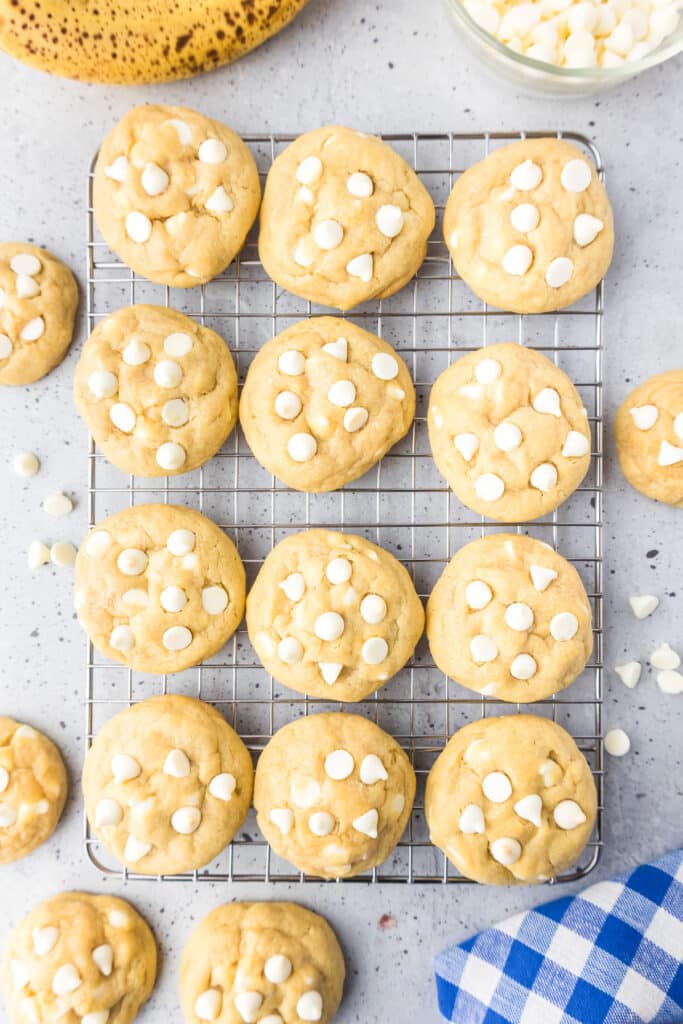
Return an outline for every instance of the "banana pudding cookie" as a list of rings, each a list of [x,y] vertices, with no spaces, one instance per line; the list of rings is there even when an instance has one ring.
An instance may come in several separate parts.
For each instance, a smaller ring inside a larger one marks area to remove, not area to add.
[[[408,432],[415,414],[415,393],[407,366],[387,342],[347,321],[329,316],[298,322],[266,343],[258,352],[249,369],[241,395],[239,415],[246,440],[258,462],[291,488],[311,492],[333,491],[360,477],[375,464]]]
[[[300,136],[275,159],[266,181],[260,220],[259,255],[268,276],[293,294],[322,305],[346,310],[370,299],[387,297],[398,291],[414,276],[425,258],[428,238],[435,224],[435,207],[429,194],[409,165],[381,139],[339,126],[326,126]]]
[[[443,851],[456,868],[469,879],[490,884],[532,883],[551,879],[574,863],[588,842],[597,812],[597,793],[589,765],[569,734],[551,720],[530,715],[512,715],[476,721],[457,731],[437,759],[428,776],[425,799],[425,812],[432,842]]]
[[[405,830],[413,804],[416,784],[414,770],[399,743],[368,719],[354,714],[337,712],[317,714],[290,722],[274,735],[259,758],[255,778],[254,801],[259,827],[277,855],[295,865],[302,873],[328,878],[346,877],[369,872],[388,858]]]
[[[678,507],[683,507],[683,369],[670,371],[651,377],[631,392],[618,410],[615,421],[615,437],[617,453],[623,473],[630,484],[647,497]]]
[[[607,194],[591,161],[577,147],[555,137],[523,140],[497,150],[459,176],[449,198],[444,215],[444,235],[457,272],[480,299],[496,307],[518,313],[541,313],[561,309],[579,300],[603,279],[611,262],[614,240],[612,213]]]
[[[269,552],[247,598],[247,624],[250,640],[267,671],[282,684],[309,695],[348,702],[359,701],[380,687],[407,663],[423,631],[424,611],[408,572],[390,553],[359,536],[317,529],[288,536]]]
[[[102,142],[95,170],[93,192],[94,213],[99,230],[111,249],[126,265],[149,280],[174,287],[191,287],[208,281],[224,270],[239,252],[256,217],[260,201],[260,183],[253,155],[239,136],[224,125],[185,107],[145,105],[131,109]]]
[[[65,892],[46,900],[35,907],[11,932],[0,962],[0,979],[11,1024],[130,1024],[150,995],[156,979],[157,955],[155,940],[147,923],[128,902],[110,895],[92,895],[82,892]]]
[[[64,764],[58,748],[44,735],[28,725],[0,716],[0,864],[12,862],[30,853],[53,834],[63,810],[67,793],[67,778]]]
[[[341,1002],[345,971],[343,955],[334,932],[322,917],[296,904],[275,902],[247,903],[238,902],[218,907],[208,914],[193,932],[183,952],[180,967],[180,1001],[187,1024],[200,1024],[205,1021],[258,1022],[262,1024],[296,1024],[309,1021],[330,1024]]]
[[[443,672],[469,689],[498,699],[527,703],[544,698],[567,687],[583,671],[592,651],[593,643],[591,607],[581,578],[573,566],[543,542],[522,535],[495,533],[464,545],[454,556],[435,585],[427,605],[427,634],[433,659]]]
[[[234,544],[220,528],[198,512],[180,506],[149,504],[126,509],[101,522],[81,545],[76,561],[75,604],[79,620],[99,652],[140,672],[174,673],[195,665],[220,650],[239,625],[245,606],[245,572]]]
[[[43,377],[62,361],[72,340],[78,300],[78,288],[71,271],[48,251],[23,242],[0,243],[0,385],[22,385],[29,384]]]
[[[174,874],[200,869],[218,855],[231,841],[247,816],[252,794],[253,770],[250,754],[238,735],[214,708],[198,699],[176,695],[163,695],[135,704],[114,716],[99,730],[85,760],[82,781],[86,812],[93,834],[130,870],[145,875]]]
[[[175,310],[149,305],[126,306],[100,322],[84,346],[75,374],[74,390],[76,406],[101,450],[114,465],[128,473],[150,477],[188,472],[207,461],[222,445],[237,420],[237,378],[230,350],[219,335]]]
[[[460,357],[438,377],[431,391],[428,412],[429,437],[435,463],[459,499],[472,510],[501,522],[530,521],[553,511],[580,485],[590,466],[591,437],[587,413],[577,389],[565,373],[537,351],[515,344],[496,344]]]

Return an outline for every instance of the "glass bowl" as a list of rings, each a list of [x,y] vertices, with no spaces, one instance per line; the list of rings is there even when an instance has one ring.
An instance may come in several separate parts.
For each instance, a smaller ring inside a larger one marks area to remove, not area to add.
[[[683,18],[676,29],[657,49],[640,60],[628,61],[615,68],[564,68],[533,59],[517,53],[485,30],[471,17],[460,0],[446,0],[461,35],[470,49],[474,52],[494,71],[531,89],[550,93],[580,96],[599,92],[617,86],[645,70],[658,65],[683,51]]]

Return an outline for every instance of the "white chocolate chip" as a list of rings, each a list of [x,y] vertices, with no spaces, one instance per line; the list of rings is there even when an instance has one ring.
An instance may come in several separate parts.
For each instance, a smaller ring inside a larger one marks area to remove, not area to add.
[[[85,550],[89,556],[97,558],[102,557],[111,545],[112,541],[111,535],[105,529],[99,529],[90,534],[85,543]]]
[[[513,228],[519,232],[525,234],[535,229],[538,225],[540,221],[540,215],[537,207],[530,203],[522,203],[514,207],[510,214],[510,220]]]
[[[338,749],[328,754],[325,759],[325,771],[329,778],[339,781],[344,780],[350,776],[354,769],[354,760],[351,754],[347,751],[343,749]]]
[[[121,551],[117,558],[117,566],[120,572],[127,576],[135,576],[140,575],[146,570],[148,563],[148,558],[146,554],[143,550],[136,548],[126,548]]]
[[[58,968],[53,978],[52,986],[52,990],[55,995],[60,996],[67,995],[79,988],[82,983],[82,979],[78,971],[74,965],[67,963]]]
[[[342,243],[344,232],[342,226],[335,220],[329,219],[320,222],[314,226],[312,233],[315,242],[318,247],[325,251],[330,251],[338,247]]]
[[[529,630],[533,624],[534,618],[533,610],[526,603],[520,602],[514,602],[507,607],[504,614],[505,621],[508,626],[515,631],[524,632]]]
[[[373,256],[367,252],[351,259],[346,266],[346,270],[349,275],[360,279],[365,283],[371,282],[373,274]]]
[[[372,808],[352,821],[354,829],[364,835],[373,839],[377,838],[378,832],[378,825],[379,817],[377,809]]]
[[[9,773],[4,767],[0,767],[0,794],[4,792],[7,788],[9,784]]]
[[[162,408],[162,419],[168,426],[176,428],[183,426],[188,422],[189,414],[185,400],[181,398],[167,400]]]
[[[223,142],[214,138],[208,138],[201,143],[198,149],[198,157],[200,161],[207,164],[216,165],[222,163],[227,159],[228,153],[227,148]]]
[[[543,806],[541,797],[535,793],[522,798],[514,804],[514,810],[518,816],[532,823],[536,827],[540,828],[542,823],[541,815]]]
[[[461,832],[465,834],[483,834],[485,831],[485,820],[483,811],[481,807],[471,803],[466,805],[460,815],[458,825]]]
[[[293,255],[294,260],[297,265],[303,268],[308,268],[314,263],[315,257],[311,240],[307,238],[301,238],[296,246]]]
[[[50,562],[50,549],[42,541],[34,540],[29,546],[27,554],[27,563],[30,569],[35,569]]]
[[[549,491],[557,484],[558,476],[557,471],[554,465],[550,463],[542,463],[533,470],[530,477],[530,485],[544,493]]]
[[[225,589],[219,585],[212,585],[202,589],[201,595],[202,607],[209,615],[218,615],[224,612],[228,604],[228,595]]]
[[[548,758],[540,765],[539,772],[543,780],[544,786],[547,788],[556,785],[560,782],[562,776],[562,772],[557,762],[550,758]]]
[[[558,574],[555,570],[537,565],[532,564],[530,568],[530,573],[533,584],[536,590],[543,593],[553,581],[557,578]]]
[[[92,371],[88,378],[88,385],[89,389],[94,396],[99,399],[111,397],[116,393],[118,386],[118,381],[116,375],[108,371],[102,370]]]
[[[473,610],[480,610],[486,607],[493,598],[493,593],[489,585],[480,580],[473,580],[465,587],[465,599],[469,608]]]
[[[670,695],[675,695],[683,692],[683,674],[675,670],[664,670],[657,673],[657,683],[661,691]]]
[[[513,276],[523,276],[528,270],[531,265],[533,258],[532,250],[526,245],[522,244],[516,244],[507,250],[503,258],[502,265],[506,273]]]
[[[521,845],[516,839],[508,837],[501,837],[492,841],[489,845],[489,851],[493,859],[502,865],[508,867],[517,862],[522,854],[522,849]]]
[[[13,350],[13,345],[11,339],[7,335],[0,333],[0,361],[8,358]]]
[[[173,332],[165,338],[163,346],[165,353],[170,356],[177,357],[182,357],[188,354],[192,350],[194,342],[191,336],[184,332]]]
[[[379,664],[385,660],[389,651],[388,645],[384,638],[378,637],[371,637],[364,642],[361,651],[361,655],[366,664],[373,665]]]
[[[476,366],[474,372],[475,377],[478,383],[483,384],[491,383],[496,380],[501,376],[502,369],[500,363],[494,359],[487,357],[479,362]]]
[[[527,653],[523,653],[516,656],[512,662],[510,668],[510,674],[516,679],[525,681],[531,678],[536,674],[537,666],[535,659]]]
[[[657,461],[659,466],[667,467],[678,464],[683,461],[683,447],[674,446],[666,440],[662,440]]]
[[[70,514],[73,509],[73,502],[68,496],[61,492],[57,492],[45,498],[42,504],[43,510],[48,514],[54,517],[61,517]]]
[[[574,268],[573,261],[567,257],[557,257],[551,261],[546,270],[545,277],[546,283],[551,287],[556,289],[565,285],[572,277]]]
[[[234,207],[234,203],[222,184],[214,190],[205,203],[205,208],[212,213],[226,213],[232,211]]]
[[[67,568],[73,567],[75,563],[77,554],[77,550],[71,542],[60,541],[54,543],[50,549],[50,561],[57,566]]]
[[[179,778],[187,778],[190,774],[191,768],[190,761],[186,753],[182,750],[178,748],[170,750],[165,760],[163,767],[163,772],[170,777]]]
[[[121,651],[125,653],[131,650],[135,644],[135,637],[133,631],[129,625],[117,625],[111,632],[109,638],[109,643],[112,649]]]
[[[321,1020],[323,1007],[323,1002],[321,994],[315,990],[309,990],[302,995],[297,1002],[296,1011],[299,1018],[305,1022],[316,1022]]]
[[[299,396],[293,392],[289,391],[282,391],[276,397],[274,405],[277,415],[282,419],[289,421],[293,420],[300,414],[302,407],[302,402]]]
[[[96,947],[92,952],[92,958],[102,976],[109,977],[113,969],[113,950],[111,946],[105,943]]]
[[[54,926],[46,926],[41,928],[34,928],[32,934],[33,949],[36,955],[41,958],[49,954],[56,944],[59,938],[59,929]]]
[[[388,353],[381,352],[375,354],[372,359],[372,371],[375,377],[381,380],[386,381],[393,380],[398,376],[399,370],[399,365],[396,359]]]
[[[285,595],[290,601],[297,602],[301,600],[305,591],[305,580],[302,573],[290,573],[278,586],[282,589]]]
[[[207,989],[199,995],[194,1004],[194,1010],[195,1014],[200,1020],[212,1022],[217,1019],[221,1011],[222,1005],[222,995],[220,990],[216,989]]]
[[[553,810],[553,818],[558,827],[564,830],[571,830],[585,823],[587,819],[585,814],[579,805],[574,800],[566,799],[559,802]]]
[[[556,641],[561,642],[570,640],[577,634],[579,627],[577,616],[570,612],[562,612],[553,616],[550,623],[550,630],[551,634]]]
[[[183,556],[188,554],[194,550],[196,540],[195,535],[192,531],[185,529],[178,529],[171,532],[167,541],[167,547],[170,553],[176,556]]]
[[[109,417],[113,425],[122,432],[128,434],[132,433],[135,428],[136,422],[136,415],[134,410],[127,403],[119,402],[113,404],[110,408],[109,413]]]
[[[592,178],[592,173],[591,168],[585,160],[581,159],[573,159],[563,166],[561,174],[561,183],[565,190],[572,193],[580,193],[585,191],[590,185]]]
[[[372,594],[365,595],[360,604],[360,614],[363,621],[370,625],[375,625],[380,623],[385,619],[387,612],[387,606],[386,602],[380,595]]]
[[[296,350],[288,350],[280,354],[278,361],[278,367],[279,371],[288,376],[297,376],[302,375],[305,371],[305,365],[306,361],[304,355],[300,352]]]
[[[125,155],[120,155],[107,167],[104,170],[105,175],[112,180],[122,183],[125,181],[129,165]]]
[[[588,438],[583,434],[577,431],[571,430],[567,436],[562,451],[562,455],[569,458],[582,457],[589,453],[590,449],[590,444]]]
[[[7,804],[0,804],[0,828],[6,828],[11,827],[17,822],[17,812],[13,807]]]
[[[625,685],[629,688],[634,688],[640,680],[642,669],[641,663],[635,661],[631,661],[620,665],[615,666],[615,671]]]
[[[629,598],[629,603],[636,618],[641,619],[648,617],[655,611],[659,604],[659,599],[653,595],[635,595]]]
[[[331,814],[325,811],[320,811],[312,813],[308,820],[308,825],[311,832],[316,836],[323,837],[331,833],[335,826],[335,820]]]
[[[24,478],[28,478],[32,477],[37,473],[40,466],[40,462],[35,454],[31,452],[19,452],[13,457],[12,466],[14,471],[17,476]]]
[[[343,362],[348,361],[348,342],[346,338],[341,337],[332,342],[327,343],[322,346],[322,351]]]
[[[191,643],[193,638],[192,633],[189,628],[182,626],[172,626],[164,631],[162,638],[163,646],[170,651],[178,651],[186,649]]]
[[[13,272],[18,275],[24,275],[32,277],[38,274],[42,268],[42,263],[33,253],[18,253],[13,256],[10,261],[10,267]]]
[[[149,359],[151,355],[151,351],[148,345],[144,342],[137,338],[132,338],[125,347],[122,352],[122,359],[127,365],[134,366],[144,365]]]
[[[575,217],[573,228],[573,233],[574,241],[581,247],[586,247],[593,241],[604,227],[604,222],[598,218],[586,213],[580,213]]]
[[[95,810],[95,814],[94,827],[99,828],[119,825],[123,817],[123,810],[116,800],[109,798],[105,798],[98,801]]]
[[[149,162],[145,167],[141,176],[141,183],[144,191],[150,196],[157,196],[164,192],[168,187],[170,179],[168,174],[160,167],[157,164]]]
[[[657,407],[653,405],[645,405],[638,407],[634,407],[629,410],[635,426],[640,430],[645,431],[651,429],[657,421],[659,414]]]
[[[338,678],[343,668],[343,664],[334,662],[319,662],[318,667],[325,682],[329,685],[334,685]]]
[[[372,179],[365,172],[354,172],[347,178],[346,187],[348,192],[356,198],[368,198],[373,194],[374,186]]]
[[[490,502],[500,499],[504,493],[505,487],[503,480],[495,474],[491,473],[484,473],[477,478],[475,482],[475,490],[477,495],[480,500]]]
[[[173,829],[178,833],[184,835],[189,835],[195,832],[201,823],[201,811],[196,807],[188,806],[177,809],[171,817],[171,824]]]
[[[334,585],[345,583],[351,578],[352,572],[352,566],[348,559],[341,557],[336,557],[329,562],[325,570],[325,574],[329,582]]]
[[[479,634],[474,636],[470,642],[470,650],[472,658],[476,664],[481,664],[491,662],[497,658],[499,652],[496,643],[489,637],[483,634]]]
[[[651,665],[656,668],[662,670],[674,670],[679,668],[681,664],[681,659],[675,650],[673,650],[668,643],[664,643],[654,650],[649,659]]]
[[[269,820],[278,828],[282,835],[288,835],[293,827],[294,821],[294,814],[290,809],[284,808],[274,808],[269,813]]]
[[[388,774],[380,758],[377,755],[369,754],[364,757],[360,767],[360,778],[363,783],[367,785],[372,785],[379,781],[388,781]]]
[[[264,967],[264,976],[273,984],[281,984],[289,978],[292,972],[292,964],[288,957],[281,954],[277,954],[269,957],[266,961]]]
[[[367,409],[363,407],[353,407],[345,412],[343,421],[344,427],[347,432],[356,432],[365,426],[369,418],[369,413]]]
[[[22,299],[31,298],[40,294],[41,290],[39,285],[29,276],[24,274],[17,275],[15,284],[17,296]]]
[[[515,167],[512,172],[509,180],[513,188],[522,191],[530,191],[536,188],[541,182],[543,175],[541,167],[529,159],[527,159]]]
[[[338,407],[345,408],[351,406],[355,400],[356,396],[356,389],[354,384],[348,380],[338,380],[330,388],[328,392],[328,400],[334,405]]]
[[[119,928],[126,928],[129,922],[127,915],[118,910],[111,910],[108,916],[108,920],[112,927]]]
[[[318,156],[309,156],[300,163],[297,169],[295,177],[297,181],[301,184],[310,186],[316,183],[323,173],[323,167],[322,162]]]
[[[336,612],[331,611],[320,614],[316,619],[314,625],[314,633],[321,641],[334,642],[343,634],[345,626],[343,617]]]
[[[125,218],[125,228],[128,236],[134,243],[143,244],[147,242],[151,236],[152,232],[152,222],[145,214],[139,211],[130,211]]]
[[[235,1007],[241,1018],[244,1024],[253,1024],[257,1021],[260,1008],[263,1002],[263,995],[255,991],[246,991],[236,995],[234,1001]]]
[[[673,427],[677,437],[683,440],[683,413],[680,413],[675,416],[674,421]]]
[[[118,785],[138,777],[141,773],[141,769],[140,765],[135,758],[127,754],[117,754],[112,757],[111,769],[114,780]]]
[[[303,648],[299,640],[294,637],[286,636],[279,642],[277,650],[279,659],[287,664],[295,664],[301,661],[303,654]]]
[[[479,447],[479,438],[473,433],[466,432],[458,434],[454,438],[454,445],[466,462],[470,462]]]
[[[186,458],[186,453],[183,447],[175,442],[165,442],[157,449],[156,460],[160,468],[168,472],[174,472],[178,470],[185,464]]]
[[[494,442],[499,449],[505,452],[508,452],[518,448],[522,441],[522,433],[519,427],[515,424],[508,422],[499,423],[494,432]]]
[[[20,333],[20,339],[26,342],[32,343],[40,339],[44,333],[45,329],[45,323],[42,315],[32,319],[25,324]]]
[[[168,389],[174,388],[178,386],[182,380],[183,376],[183,371],[179,364],[172,360],[168,359],[163,359],[158,362],[154,368],[154,379],[157,385],[163,388]]]
[[[297,191],[295,199],[307,205],[313,205],[315,199],[313,191],[308,186],[301,186]]]
[[[562,415],[560,395],[554,388],[546,387],[541,390],[532,400],[532,407],[539,413],[552,415],[558,418]]]
[[[625,731],[619,728],[615,728],[607,732],[604,738],[605,751],[612,756],[620,757],[625,755],[630,749],[631,745],[630,740]]]
[[[208,787],[208,792],[217,799],[226,802],[230,801],[235,791],[237,783],[235,776],[228,772],[222,772],[213,777]]]
[[[391,239],[397,237],[400,233],[404,225],[404,216],[403,212],[399,206],[391,204],[387,204],[380,207],[376,215],[376,225],[381,234]]]
[[[482,783],[482,790],[489,801],[496,803],[503,803],[512,795],[512,785],[508,777],[505,773],[498,771],[493,771],[485,776]]]

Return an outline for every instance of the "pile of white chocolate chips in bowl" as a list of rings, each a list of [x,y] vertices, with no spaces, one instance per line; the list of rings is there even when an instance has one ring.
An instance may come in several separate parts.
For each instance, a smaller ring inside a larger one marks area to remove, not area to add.
[[[543,0],[526,0],[516,3],[505,0],[463,0],[465,9],[478,25],[516,53],[543,62],[564,68],[616,68],[624,63],[643,59],[669,39],[677,29],[680,17],[680,0]]]

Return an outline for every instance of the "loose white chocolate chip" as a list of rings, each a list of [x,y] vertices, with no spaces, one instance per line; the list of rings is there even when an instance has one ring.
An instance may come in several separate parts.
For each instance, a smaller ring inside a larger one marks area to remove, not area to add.
[[[537,207],[530,203],[522,203],[514,207],[510,214],[510,220],[513,228],[517,231],[525,234],[535,229],[538,225],[540,221],[540,215]]]
[[[299,165],[295,176],[297,181],[301,184],[310,186],[318,181],[323,172],[323,168],[322,161],[316,156],[309,156],[302,161]]]
[[[554,388],[546,387],[541,390],[532,400],[532,406],[538,413],[552,415],[558,418],[562,416],[560,398],[559,394]]]
[[[360,612],[362,620],[370,625],[376,625],[380,623],[385,619],[387,612],[387,605],[384,599],[380,595],[372,594],[367,594],[362,600],[360,604]]]
[[[32,319],[25,324],[20,333],[20,339],[26,342],[32,343],[40,339],[44,333],[45,329],[45,323],[43,317],[39,316]]]
[[[325,574],[329,582],[334,585],[345,583],[351,578],[352,572],[352,566],[348,559],[341,557],[336,557],[329,562],[325,570]]]
[[[585,814],[579,805],[574,800],[566,799],[559,802],[553,810],[553,817],[558,827],[564,830],[571,830],[585,823],[587,819]]]
[[[551,634],[556,641],[561,642],[570,640],[577,634],[579,627],[577,616],[570,612],[561,612],[552,617],[550,624],[550,630]]]
[[[652,652],[649,660],[651,665],[656,668],[662,670],[674,670],[679,668],[681,664],[681,659],[675,650],[673,650],[668,643],[664,643]]]
[[[200,161],[207,164],[216,165],[225,161],[228,154],[227,148],[223,142],[214,138],[208,138],[201,143],[198,150],[198,157]]]
[[[139,211],[130,211],[125,218],[125,228],[128,236],[134,243],[143,244],[147,242],[151,236],[152,232],[152,222],[145,214]]]
[[[536,590],[543,593],[553,581],[557,578],[558,574],[556,570],[532,564],[530,568],[530,573],[533,584]]]
[[[290,786],[290,794],[295,805],[300,808],[306,809],[312,806],[320,800],[321,794],[321,790],[320,786],[315,780],[309,779],[295,779]]]
[[[586,213],[581,213],[576,216],[573,227],[573,233],[574,241],[581,247],[585,247],[592,243],[597,236],[604,227],[604,222],[598,218]]]
[[[264,966],[264,976],[273,984],[281,984],[289,978],[292,972],[292,964],[288,957],[281,954],[277,954],[269,957]]]
[[[288,599],[294,602],[300,601],[305,591],[305,580],[302,573],[291,573],[278,585]]]
[[[365,172],[354,172],[348,178],[346,184],[347,191],[356,198],[368,198],[373,194],[374,186],[372,179]]]
[[[74,507],[71,499],[62,492],[57,492],[45,498],[42,504],[43,510],[48,514],[54,517],[62,517],[70,514]]]
[[[367,785],[372,785],[379,781],[388,781],[388,774],[380,758],[376,755],[372,754],[367,754],[363,760],[360,767],[360,778],[363,783]]]
[[[321,1020],[323,1007],[323,1002],[321,994],[315,990],[309,990],[302,995],[297,1002],[296,1011],[299,1018],[305,1022],[316,1022]]]
[[[657,683],[661,691],[667,694],[674,695],[683,692],[683,674],[675,670],[664,670],[657,673]]]
[[[495,474],[491,473],[484,473],[478,477],[475,483],[475,490],[478,498],[483,501],[491,502],[500,499],[504,493],[505,487],[503,480]]]
[[[592,178],[592,173],[591,168],[585,160],[581,159],[571,159],[563,168],[561,174],[561,182],[565,190],[572,193],[580,193],[585,191],[590,185]]]
[[[107,167],[104,170],[105,175],[112,180],[122,183],[125,181],[128,169],[128,161],[125,155],[120,155]]]
[[[141,181],[142,187],[146,194],[153,197],[162,194],[168,187],[170,181],[169,176],[161,167],[154,163],[150,162],[145,167],[141,176]]]
[[[212,213],[226,213],[232,211],[234,207],[234,203],[222,184],[214,190],[205,203],[205,208]]]
[[[629,598],[629,603],[636,618],[641,619],[648,617],[655,611],[659,604],[659,599],[653,595],[635,595]]]
[[[526,245],[522,244],[516,244],[507,250],[503,258],[502,265],[506,273],[513,276],[523,276],[528,270],[531,265],[533,258],[532,250]]]
[[[129,625],[117,625],[111,632],[109,638],[109,643],[112,649],[121,651],[125,653],[131,650],[135,644],[135,637],[133,631]]]
[[[10,267],[13,272],[18,275],[24,275],[32,277],[36,275],[41,271],[42,267],[41,261],[34,255],[30,253],[18,253],[13,256],[10,261]]]
[[[335,220],[329,219],[320,222],[314,226],[312,233],[315,242],[318,247],[325,251],[330,251],[338,247],[342,243],[344,232],[342,226]]]
[[[504,618],[506,623],[511,629],[521,632],[528,631],[533,624],[534,616],[532,609],[526,604],[522,602],[514,602],[507,607],[505,611]]]
[[[302,407],[302,402],[299,396],[293,392],[289,391],[282,391],[276,397],[274,405],[277,415],[282,419],[289,421],[293,420],[300,414]]]
[[[494,432],[494,442],[499,449],[505,452],[508,452],[518,448],[522,441],[522,433],[519,427],[515,424],[508,422],[499,423]]]
[[[282,835],[288,835],[292,828],[294,823],[294,815],[292,811],[286,808],[272,809],[269,813],[269,820],[278,828]]]
[[[348,361],[348,342],[346,338],[340,336],[336,341],[327,343],[322,346],[322,351],[343,362]]]
[[[630,740],[625,731],[619,728],[615,728],[607,732],[604,738],[605,751],[612,756],[620,757],[625,755],[630,749],[631,745]]]
[[[473,433],[466,432],[458,434],[454,438],[454,445],[465,460],[469,463],[479,448],[479,438]]]
[[[30,569],[35,569],[50,562],[50,549],[42,541],[34,540],[29,546],[27,554],[27,563]]]
[[[546,283],[551,287],[556,289],[565,285],[571,278],[573,274],[574,265],[572,260],[566,257],[557,257],[551,261],[546,270],[545,277]]]
[[[14,457],[12,463],[13,470],[19,477],[26,478],[32,477],[37,473],[40,466],[39,460],[35,454],[31,452],[18,452]]]
[[[351,754],[347,751],[343,749],[339,749],[332,752],[326,756],[324,765],[325,771],[329,778],[339,781],[344,780],[352,774],[354,767],[354,760]]]
[[[52,986],[52,990],[55,995],[60,996],[68,995],[80,987],[82,983],[82,979],[78,971],[74,965],[67,963],[58,968],[53,978]]]
[[[363,407],[355,407],[345,411],[343,423],[345,430],[351,433],[356,432],[365,426],[369,418],[369,413],[367,409]]]
[[[177,387],[183,379],[183,371],[179,364],[172,360],[168,359],[163,359],[158,362],[154,368],[154,379],[157,385],[165,389],[169,389]]]
[[[314,625],[314,631],[319,640],[331,642],[335,641],[343,634],[345,626],[343,617],[335,612],[324,612],[316,618]]]
[[[138,777],[141,773],[141,769],[140,765],[135,758],[127,754],[117,754],[112,757],[111,769],[114,780],[118,785]]]
[[[398,205],[388,204],[380,207],[376,215],[376,225],[381,234],[388,238],[393,239],[399,235],[404,225],[404,213]]]
[[[33,929],[32,938],[34,951],[38,957],[43,957],[49,954],[56,944],[59,938],[59,929],[54,926],[45,926],[45,927]]]
[[[640,430],[645,431],[651,429],[657,421],[659,414],[657,407],[653,405],[645,405],[638,407],[634,407],[629,410],[635,426]]]
[[[620,665],[615,666],[615,671],[625,685],[629,688],[634,688],[640,680],[642,669],[641,663],[635,661],[631,661]]]
[[[500,363],[494,359],[487,357],[479,362],[475,368],[474,373],[476,379],[478,383],[483,384],[491,383],[496,380],[501,376],[502,369]]]
[[[666,440],[662,440],[657,461],[659,466],[668,467],[683,462],[683,447],[674,446]]]
[[[170,651],[178,651],[186,649],[191,643],[193,638],[192,633],[189,628],[182,626],[173,626],[164,631],[162,638],[163,647]]]
[[[41,291],[40,286],[29,276],[25,274],[18,274],[16,280],[16,293],[18,297],[22,299],[36,297]]]
[[[386,381],[392,380],[396,378],[399,372],[399,364],[395,358],[387,353],[377,353],[373,356],[372,363],[372,371],[375,377],[381,380]]]
[[[312,813],[308,820],[308,825],[311,832],[316,836],[323,837],[331,833],[335,826],[335,821],[333,817],[330,813],[323,811]]]
[[[554,465],[550,463],[542,463],[533,470],[530,477],[530,482],[533,487],[545,493],[549,491],[557,484],[558,476],[557,471]]]
[[[201,811],[197,808],[192,806],[188,806],[177,809],[171,817],[171,824],[173,829],[178,833],[184,835],[189,835],[195,832],[201,823]]]
[[[291,436],[287,444],[287,450],[290,457],[296,462],[301,463],[308,461],[315,456],[317,449],[317,441],[310,433],[304,432],[298,432]]]
[[[88,378],[88,385],[89,389],[94,396],[99,399],[111,397],[116,393],[118,386],[118,380],[115,374],[104,370],[92,371]]]
[[[490,662],[494,660],[498,657],[498,648],[494,641],[489,637],[483,634],[479,634],[474,636],[470,642],[470,650],[472,658],[477,664],[482,664]]]
[[[115,826],[119,824],[123,817],[123,810],[116,800],[109,798],[105,798],[98,801],[95,810],[95,817],[94,824],[96,828]]]
[[[502,865],[508,867],[517,862],[521,856],[522,850],[521,844],[515,838],[505,837],[494,839],[489,845],[489,850],[493,859]]]
[[[471,803],[465,806],[459,817],[458,828],[465,834],[483,834],[485,831],[485,820],[483,811],[480,806]]]
[[[184,332],[173,332],[165,338],[163,347],[166,354],[175,357],[182,357],[188,354],[192,349],[194,344],[192,337]]]
[[[199,1020],[212,1022],[217,1019],[221,1011],[222,1005],[222,995],[219,989],[207,989],[199,995],[194,1004],[194,1011]]]
[[[188,422],[189,414],[185,400],[181,398],[175,398],[167,401],[162,408],[162,419],[168,426],[176,428],[183,426]]]
[[[328,398],[331,403],[338,407],[345,408],[352,405],[356,397],[356,389],[353,383],[348,380],[338,380],[330,388],[328,392]]]
[[[361,655],[366,664],[373,665],[379,664],[385,660],[388,654],[389,649],[386,640],[380,637],[371,637],[364,642],[361,651]]]
[[[529,159],[527,159],[515,167],[510,176],[510,183],[513,188],[522,191],[530,191],[536,188],[541,182],[543,175],[541,167]]]
[[[516,656],[512,662],[510,668],[510,674],[516,679],[525,681],[531,678],[536,674],[537,666],[535,659],[529,654],[523,653]]]
[[[183,447],[175,442],[165,442],[157,449],[156,460],[159,466],[167,472],[174,472],[178,470],[185,464],[186,458],[186,453]]]
[[[113,968],[113,950],[111,946],[105,943],[95,948],[92,953],[92,958],[94,962],[103,976],[108,977],[111,975]]]
[[[480,610],[486,607],[493,598],[493,593],[489,585],[480,580],[473,580],[467,586],[465,590],[465,599],[469,608],[473,610]]]
[[[170,534],[167,541],[167,547],[170,553],[176,556],[183,556],[188,554],[194,550],[196,538],[192,531],[185,529],[176,529]]]
[[[498,803],[503,803],[512,795],[512,785],[508,777],[505,773],[498,771],[493,771],[485,776],[482,783],[482,789],[485,795],[491,802]]]
[[[373,274],[373,258],[371,254],[365,253],[351,259],[346,266],[346,270],[349,275],[360,279],[365,283],[371,282]]]
[[[121,551],[117,559],[117,566],[120,572],[127,576],[136,576],[141,574],[146,570],[148,563],[148,558],[146,554],[143,550],[135,548],[126,548]]]
[[[324,680],[328,685],[334,685],[340,674],[343,668],[343,664],[334,662],[319,662],[318,665],[319,669]]]
[[[562,451],[563,456],[569,458],[582,457],[589,453],[590,449],[590,444],[585,435],[577,431],[571,430],[567,436]]]
[[[303,654],[303,647],[296,637],[286,636],[279,642],[277,650],[279,659],[287,664],[295,664],[301,661]]]
[[[514,804],[514,810],[518,816],[532,823],[536,827],[540,828],[542,823],[541,814],[543,805],[541,797],[535,793],[522,798]]]
[[[218,615],[224,612],[228,604],[228,594],[222,586],[218,585],[212,585],[202,589],[201,595],[202,607],[209,615]]]
[[[168,775],[175,778],[187,778],[190,774],[191,768],[189,759],[184,751],[178,748],[173,748],[168,754],[165,760],[163,768],[163,772]]]

